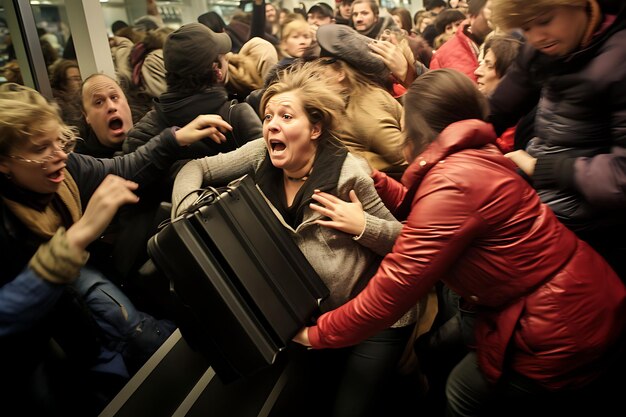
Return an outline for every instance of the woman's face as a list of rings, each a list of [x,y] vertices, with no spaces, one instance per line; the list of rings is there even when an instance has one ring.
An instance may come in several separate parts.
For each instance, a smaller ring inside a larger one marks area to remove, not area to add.
[[[279,22],[278,20],[279,25],[281,25],[285,22],[284,21],[288,14],[286,12],[282,11],[281,11],[279,15]]]
[[[484,58],[474,73],[477,78],[477,85],[480,92],[487,96],[491,94],[495,89],[500,81],[500,78],[497,74],[495,69],[496,59],[491,49],[489,49],[485,54]]]
[[[60,127],[56,121],[50,121],[44,124],[45,133],[30,140],[24,141],[10,150],[8,155],[0,157],[0,171],[9,176],[15,184],[22,188],[42,194],[55,193],[64,179],[64,175],[61,170],[66,167],[67,154],[61,148],[62,143],[60,139]]]
[[[454,35],[463,22],[464,21],[461,20],[454,22],[447,25],[446,24],[445,33],[449,35]]]
[[[287,55],[298,58],[302,56],[307,48],[311,45],[312,41],[311,33],[308,31],[306,32],[295,32],[291,34],[285,39],[282,41],[284,49]]]
[[[586,11],[583,7],[565,6],[559,6],[552,9],[546,13],[532,20],[522,28],[524,32],[525,37],[530,44],[544,54],[554,56],[564,56],[574,51],[580,46],[587,27],[588,19]]]
[[[79,91],[81,86],[82,81],[79,69],[76,67],[70,67],[65,71],[66,83],[68,92],[75,93]]]
[[[432,17],[424,17],[421,21],[418,29],[420,33],[423,33],[426,27],[434,22]]]
[[[342,2],[339,7],[339,12],[341,16],[345,19],[351,19],[351,4],[349,3]]]
[[[310,123],[301,101],[295,92],[286,92],[274,96],[268,100],[264,113],[263,122],[263,136],[273,165],[284,170],[288,175],[295,176],[306,175],[312,164],[317,148],[317,141],[321,133],[321,125],[318,123],[314,125]],[[308,167],[304,173],[300,171]]]

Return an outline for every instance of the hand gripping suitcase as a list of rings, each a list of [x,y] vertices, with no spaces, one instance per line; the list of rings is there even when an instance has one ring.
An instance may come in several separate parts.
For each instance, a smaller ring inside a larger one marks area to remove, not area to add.
[[[148,252],[153,261],[169,280],[178,313],[176,320],[183,336],[192,348],[204,354],[221,380],[226,383],[251,374],[272,364],[300,328],[308,324],[318,311],[320,301],[328,296],[328,290],[273,212],[250,177],[245,176],[221,190],[205,190],[206,203],[196,205],[166,226],[148,241]]]

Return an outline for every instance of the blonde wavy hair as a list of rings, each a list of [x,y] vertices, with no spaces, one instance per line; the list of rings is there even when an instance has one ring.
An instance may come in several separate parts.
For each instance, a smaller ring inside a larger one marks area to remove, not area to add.
[[[577,7],[587,7],[589,0],[535,0],[531,1],[525,0],[492,0],[491,4],[492,18],[493,23],[502,29],[506,30],[522,28],[530,22],[538,17],[543,15],[555,8],[560,6]]]
[[[262,120],[268,101],[273,97],[279,94],[294,92],[300,100],[308,119],[311,124],[320,123],[322,128],[321,140],[334,142],[341,147],[339,128],[340,121],[345,115],[345,103],[340,92],[340,87],[326,81],[320,72],[313,70],[313,63],[305,63],[305,64],[287,69],[280,73],[277,80],[267,88],[261,100],[259,111]]]
[[[60,129],[60,139],[64,144],[76,142],[76,133],[74,129],[67,126],[62,120],[56,107],[51,104],[38,92],[28,87],[11,83],[0,85],[0,155],[6,156],[15,146],[24,141],[50,132],[44,128],[49,127],[47,122],[56,122]]]

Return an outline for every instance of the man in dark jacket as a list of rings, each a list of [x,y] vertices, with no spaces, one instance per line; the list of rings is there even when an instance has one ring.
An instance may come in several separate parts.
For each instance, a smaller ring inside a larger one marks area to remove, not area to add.
[[[99,158],[111,158],[117,153],[121,153],[123,143],[126,138],[128,132],[133,126],[131,111],[125,95],[121,87],[115,80],[104,74],[93,74],[86,79],[81,88],[81,103],[85,125],[81,132],[81,139],[77,143],[75,152]]]
[[[249,105],[243,103],[233,106],[223,85],[228,68],[225,56],[231,49],[231,41],[227,34],[214,32],[200,23],[190,23],[183,26],[169,35],[163,49],[164,63],[166,70],[167,91],[154,101],[154,109],[147,113],[130,131],[123,147],[124,153],[132,152],[167,127],[182,126],[201,114],[218,114],[233,127],[232,134],[227,134],[227,140],[219,144],[211,140],[204,140],[188,147],[181,153],[181,159],[194,159],[232,150],[251,140],[262,136],[262,127],[260,119]]]
[[[491,97],[490,119],[499,134],[536,105],[535,136],[525,149],[507,154],[532,182],[543,202],[549,205],[561,221],[606,258],[622,279],[626,280],[626,171],[626,67],[622,64],[626,59],[626,4],[615,0],[573,0],[569,1],[541,0],[532,3],[507,0],[493,0],[493,18],[495,23],[504,28],[522,27],[527,41],[516,62]],[[550,16],[549,20],[542,20],[540,16]]]
[[[375,0],[355,0],[352,4],[352,26],[361,34],[373,39],[378,39],[385,29],[397,29],[397,26],[391,17],[392,16],[380,16],[380,12],[378,4]]]

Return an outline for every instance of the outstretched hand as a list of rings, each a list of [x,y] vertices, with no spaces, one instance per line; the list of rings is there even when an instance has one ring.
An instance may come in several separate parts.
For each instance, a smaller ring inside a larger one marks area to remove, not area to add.
[[[222,132],[231,131],[232,127],[218,115],[210,114],[205,115],[200,115],[183,127],[175,132],[175,136],[178,143],[182,146],[186,146],[205,138],[210,138],[216,143],[220,144],[226,141],[226,138]]]
[[[316,220],[315,223],[327,227],[333,228],[355,236],[359,236],[365,228],[365,216],[362,205],[353,189],[349,194],[351,202],[344,201],[334,195],[316,190],[312,197],[318,204],[310,204],[311,209],[331,219],[332,220]]]
[[[139,198],[133,192],[138,188],[138,184],[115,175],[108,175],[96,189],[89,202],[82,217],[68,229],[66,235],[70,244],[82,250],[99,237],[109,224],[120,207],[126,204],[139,202]]]

